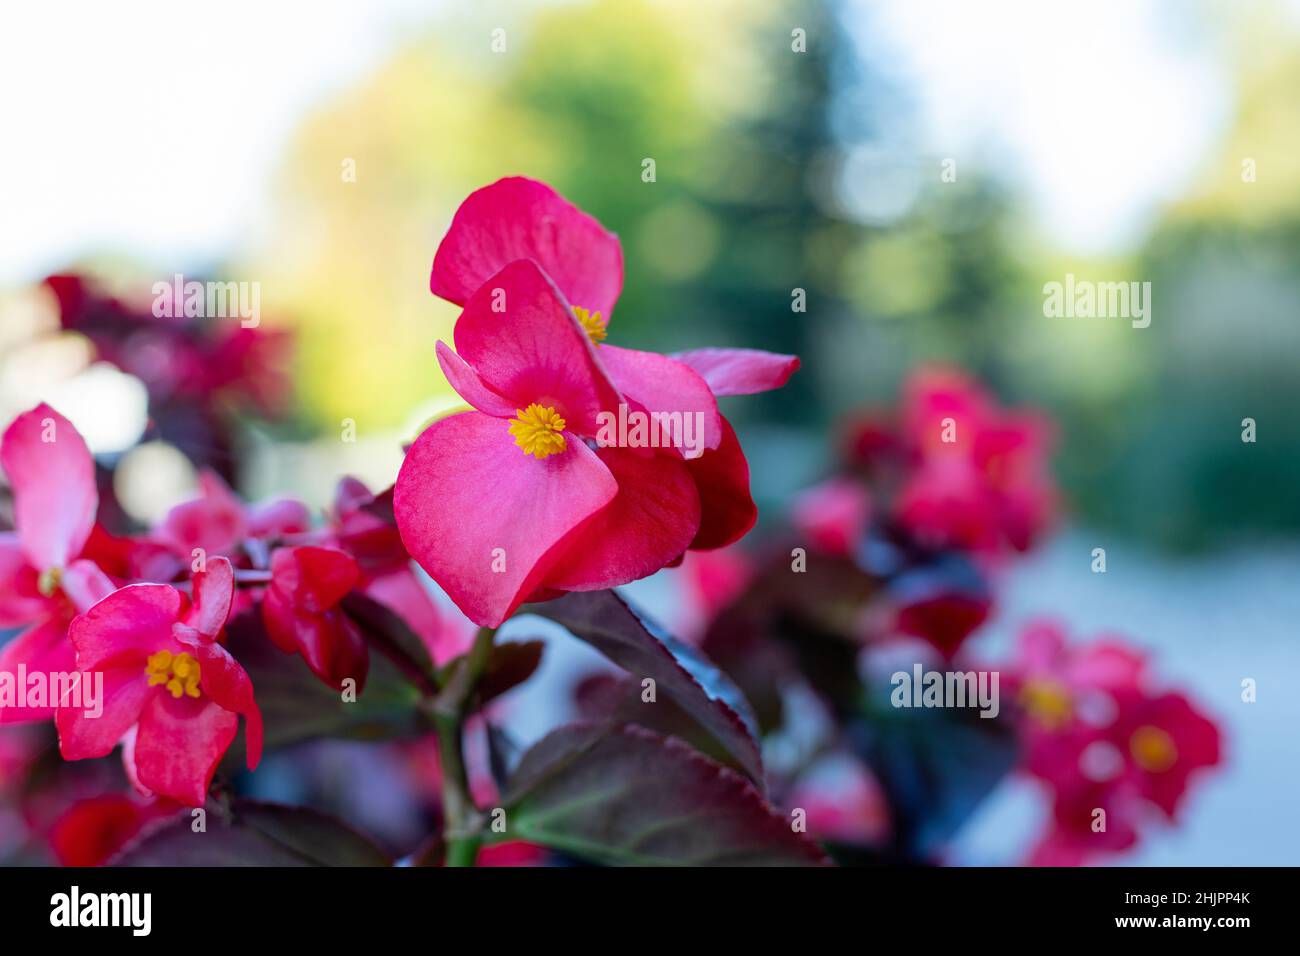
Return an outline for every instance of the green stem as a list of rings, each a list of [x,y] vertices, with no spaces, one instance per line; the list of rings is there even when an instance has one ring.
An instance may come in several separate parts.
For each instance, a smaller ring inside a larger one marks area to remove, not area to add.
[[[472,798],[463,752],[463,734],[465,718],[491,655],[496,629],[484,627],[479,630],[470,651],[433,702],[432,708],[438,740],[442,775],[442,795],[447,866],[473,866],[482,840],[481,832],[483,819]]]

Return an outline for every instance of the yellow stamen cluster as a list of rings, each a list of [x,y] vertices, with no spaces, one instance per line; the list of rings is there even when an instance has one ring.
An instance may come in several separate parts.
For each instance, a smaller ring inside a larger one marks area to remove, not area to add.
[[[1068,689],[1058,682],[1044,679],[1028,680],[1021,688],[1019,698],[1026,711],[1039,723],[1049,729],[1059,728],[1068,722],[1072,713],[1071,699]]]
[[[39,593],[46,597],[51,597],[61,588],[61,569],[57,567],[50,567],[40,573],[37,585]]]
[[[592,312],[574,305],[573,312],[593,343],[598,344],[607,337],[607,320],[603,320],[599,311]]]
[[[522,410],[517,410],[517,417],[509,424],[509,432],[522,450],[540,460],[564,450],[567,444],[562,433],[567,424],[554,407],[544,407],[535,403]]]
[[[198,661],[186,652],[173,655],[170,651],[163,649],[150,656],[147,661],[146,671],[149,686],[164,685],[174,698],[178,699],[183,695],[195,698],[200,697],[200,667]]]
[[[1130,749],[1135,761],[1141,769],[1151,773],[1160,773],[1168,770],[1176,764],[1178,753],[1177,748],[1171,736],[1164,730],[1154,726],[1146,725],[1135,731],[1130,740]]]

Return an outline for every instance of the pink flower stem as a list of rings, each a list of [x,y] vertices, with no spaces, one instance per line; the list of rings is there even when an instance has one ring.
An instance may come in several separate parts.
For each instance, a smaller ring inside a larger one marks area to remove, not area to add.
[[[482,841],[483,816],[476,806],[470,791],[463,751],[464,723],[481,679],[491,656],[496,629],[484,627],[478,631],[472,647],[433,702],[433,715],[437,733],[442,774],[442,796],[447,866],[473,866]]]

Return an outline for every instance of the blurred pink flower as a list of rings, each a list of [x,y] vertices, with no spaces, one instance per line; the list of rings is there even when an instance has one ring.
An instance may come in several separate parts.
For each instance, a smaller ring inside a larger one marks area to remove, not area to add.
[[[792,506],[791,520],[795,527],[814,548],[829,554],[844,557],[852,557],[859,547],[866,532],[871,513],[871,497],[865,486],[854,478],[838,477],[827,480],[800,493]]]
[[[1106,639],[1069,647],[1061,630],[1051,623],[1039,621],[1022,632],[1017,663],[1006,675],[1004,686],[1015,697],[1021,717],[1017,725],[1025,749],[1024,768],[1049,785],[1052,793],[1054,829],[1035,852],[1035,859],[1061,861],[1075,853],[1082,857],[1099,851],[1122,849],[1136,841],[1145,807],[1152,806],[1173,821],[1197,771],[1219,764],[1221,734],[1218,726],[1180,692],[1151,690],[1146,656],[1118,639]],[[1105,810],[1104,829],[1099,829],[1097,810]]]
[[[1055,508],[1055,490],[1046,467],[1052,429],[1040,415],[1003,410],[973,381],[957,370],[933,367],[914,372],[906,386],[900,425],[910,463],[893,509],[899,522],[921,541],[935,547],[953,547],[980,553],[995,553],[1006,547],[1024,552],[1050,522]]]

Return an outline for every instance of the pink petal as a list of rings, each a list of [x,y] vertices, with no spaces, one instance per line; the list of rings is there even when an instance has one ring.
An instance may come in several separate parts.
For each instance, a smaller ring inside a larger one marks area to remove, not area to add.
[[[79,554],[91,532],[98,503],[93,460],[83,439],[69,421],[46,404],[18,416],[5,433],[0,451],[0,459],[13,490],[15,526],[24,551],[32,565],[41,570],[64,566]]]
[[[142,673],[146,657],[161,648],[171,646],[172,625],[178,620],[182,605],[182,595],[175,589],[167,585],[139,584],[120,588],[73,620],[68,630],[68,637],[75,649],[78,666],[84,670],[94,670],[113,662],[138,661]]]
[[[675,456],[646,454],[632,449],[602,448],[596,452],[618,482],[618,493],[608,506],[596,514],[567,547],[565,556],[546,578],[545,585],[562,590],[594,590],[621,585],[651,575],[684,554],[698,530],[700,519],[700,498],[685,462]]]
[[[0,532],[0,628],[19,627],[45,617],[50,613],[53,602],[38,592],[39,572],[30,563],[15,534],[11,532]]]
[[[448,382],[462,398],[477,410],[495,417],[513,418],[517,410],[515,404],[500,395],[484,384],[475,371],[448,346],[440,340],[436,347],[438,362]]]
[[[221,645],[211,641],[183,642],[199,662],[201,692],[225,710],[245,717],[247,764],[250,770],[255,768],[260,760],[263,738],[263,726],[260,711],[255,701],[253,684],[247,673]]]
[[[570,430],[581,435],[595,435],[598,412],[616,407],[619,399],[587,335],[556,288],[533,262],[520,260],[507,265],[471,297],[455,326],[454,339],[459,357],[473,367],[483,385],[505,398],[517,410],[534,403],[557,408]],[[497,289],[504,294],[505,312],[494,312],[492,307]]]
[[[1040,619],[1029,622],[1021,632],[1017,640],[1017,658],[1018,668],[1026,676],[1045,674],[1061,675],[1064,665],[1066,636],[1060,625],[1053,621]]]
[[[279,592],[296,608],[312,613],[321,613],[333,607],[360,582],[360,569],[352,556],[338,549],[318,546],[300,546],[276,549],[271,555],[272,589]]]
[[[309,509],[303,502],[289,498],[277,498],[250,506],[246,511],[247,533],[250,537],[263,538],[277,537],[308,532],[311,527],[311,517]]]
[[[738,439],[729,421],[721,417],[722,441],[717,449],[686,463],[697,486],[701,503],[701,522],[699,530],[691,545],[693,550],[709,550],[726,546],[740,539],[752,528],[757,518],[757,509],[749,490],[749,468]]]
[[[150,791],[192,807],[203,806],[216,767],[237,733],[238,718],[208,698],[174,698],[168,693],[156,693],[141,714],[134,747],[134,759],[138,781]]]
[[[61,578],[61,586],[63,591],[79,613],[83,613],[115,591],[117,587],[104,571],[93,561],[81,559],[71,563],[64,571]]]
[[[703,430],[702,449],[717,449],[722,439],[721,419],[713,393],[703,378],[687,365],[658,353],[601,345],[599,355],[618,389],[633,403],[637,403],[650,412],[698,414]],[[696,449],[681,449],[687,458],[699,457],[700,451]],[[691,433],[698,436],[698,430]]]
[[[1079,649],[1065,668],[1064,675],[1068,683],[1073,686],[1128,690],[1137,687],[1142,680],[1147,664],[1147,655],[1139,649],[1116,639],[1097,641],[1085,648]]]
[[[358,690],[363,689],[368,672],[369,662],[368,645],[352,621],[338,609],[317,613],[309,613],[286,605],[280,591],[269,590],[263,602],[263,619],[273,642],[283,650],[300,654],[316,676],[329,686],[341,688],[345,680],[354,680]]]
[[[284,653],[297,653],[299,649],[295,630],[296,626],[295,621],[296,612],[290,599],[281,591],[268,588],[264,593],[261,603],[262,618],[266,631],[272,642]]]
[[[234,577],[232,565],[228,559],[218,556],[206,561],[206,571],[196,572],[192,575],[192,606],[186,617],[186,623],[200,633],[212,639],[219,634],[229,617],[234,597]]]
[[[128,730],[138,721],[145,706],[157,688],[149,686],[143,664],[139,663],[106,668],[98,672],[103,674],[103,690],[102,713],[98,716],[87,715],[84,707],[59,707],[55,717],[61,754],[66,761],[101,757],[111,753]]]
[[[512,176],[475,191],[462,203],[436,253],[431,278],[431,289],[435,295],[463,305],[489,278],[515,259],[531,259],[543,268],[571,303],[610,317],[622,286],[623,268],[621,248],[617,237],[541,182]]]
[[[471,620],[482,626],[498,626],[541,582],[556,559],[555,551],[580,524],[614,498],[619,486],[609,471],[581,440],[568,433],[565,450],[538,461],[515,445],[505,421],[471,411],[436,421],[419,437],[408,452],[395,487],[394,508],[402,538],[409,552]]]
[[[674,353],[671,357],[689,366],[702,376],[716,396],[754,394],[782,387],[800,366],[800,360],[797,356],[774,353],[756,349],[705,348]]]
[[[67,638],[67,627],[63,619],[55,617],[37,623],[14,638],[0,650],[0,673],[14,674],[15,688],[20,697],[14,706],[0,707],[0,724],[12,724],[47,720],[54,716],[55,709],[52,705],[27,707],[23,695],[26,689],[19,681],[20,668],[25,668],[27,674],[40,673],[44,674],[69,673],[77,669],[74,650]]]
[[[189,558],[197,547],[203,549],[208,556],[231,554],[247,532],[243,504],[218,475],[206,470],[200,477],[200,497],[172,508],[165,517],[162,523],[152,534],[155,539],[165,544],[179,555]]]

